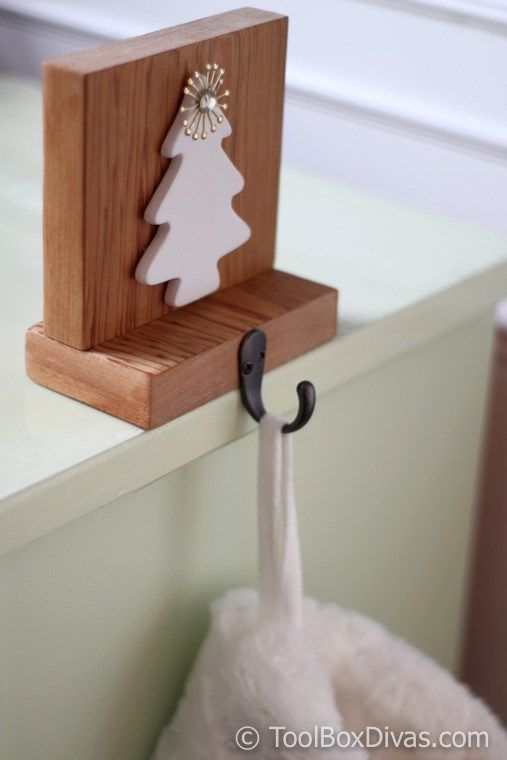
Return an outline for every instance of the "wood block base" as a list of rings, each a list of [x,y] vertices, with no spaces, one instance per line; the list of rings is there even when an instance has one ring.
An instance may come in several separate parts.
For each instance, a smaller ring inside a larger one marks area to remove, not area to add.
[[[329,340],[335,335],[337,327],[337,290],[276,270],[270,270],[229,288],[214,294],[90,349],[83,351],[46,337],[42,323],[30,327],[26,336],[26,366],[28,377],[40,384],[146,429],[157,427],[233,389],[238,387],[237,353],[242,336],[252,328],[265,330],[268,340],[266,370],[272,369]]]

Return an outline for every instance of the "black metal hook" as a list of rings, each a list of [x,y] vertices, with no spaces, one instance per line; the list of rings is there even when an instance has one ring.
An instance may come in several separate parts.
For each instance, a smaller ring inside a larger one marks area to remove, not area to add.
[[[261,389],[266,351],[266,334],[260,330],[251,330],[243,337],[239,350],[239,364],[240,388],[243,405],[252,417],[258,422],[266,413],[261,394]],[[314,411],[316,400],[315,388],[310,381],[301,381],[296,388],[299,400],[299,406],[297,414],[293,422],[285,424],[282,429],[282,433],[292,433],[302,428],[310,419]]]

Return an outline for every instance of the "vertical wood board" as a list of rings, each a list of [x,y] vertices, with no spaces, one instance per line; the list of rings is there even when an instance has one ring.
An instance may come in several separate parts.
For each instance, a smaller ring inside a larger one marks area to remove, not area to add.
[[[245,179],[245,188],[233,200],[234,209],[253,231],[249,241],[219,261],[222,290],[271,268],[274,259],[283,105],[287,18],[276,14],[247,8],[51,61],[44,69],[44,139],[45,155],[44,190],[44,328],[48,336],[80,349],[87,349],[168,313],[162,298],[166,285],[142,286],[134,280],[134,268],[157,229],[143,220],[144,210],[169,163],[160,154],[160,147],[177,111],[186,77],[205,63],[217,61],[226,69],[226,85],[231,91],[229,117],[234,133],[222,145]],[[213,177],[203,177],[210,190],[213,194]]]

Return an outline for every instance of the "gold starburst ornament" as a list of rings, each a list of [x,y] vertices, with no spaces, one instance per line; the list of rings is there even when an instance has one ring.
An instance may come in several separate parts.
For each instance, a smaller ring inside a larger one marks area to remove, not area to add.
[[[188,105],[180,107],[180,112],[185,113],[183,124],[186,135],[192,136],[194,140],[207,138],[209,133],[216,132],[218,124],[222,123],[224,118],[221,112],[228,110],[228,104],[223,100],[231,94],[228,89],[223,90],[225,69],[220,67],[218,63],[207,63],[205,67],[205,75],[197,71],[189,78],[183,91],[184,95],[189,97],[192,102]]]

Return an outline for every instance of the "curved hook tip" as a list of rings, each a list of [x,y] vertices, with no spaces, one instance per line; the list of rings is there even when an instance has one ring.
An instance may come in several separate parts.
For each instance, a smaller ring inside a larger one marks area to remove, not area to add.
[[[299,400],[299,405],[297,414],[293,422],[285,424],[282,429],[282,433],[293,433],[305,426],[312,416],[316,405],[316,391],[314,385],[309,381],[301,381],[297,387],[297,392]]]

